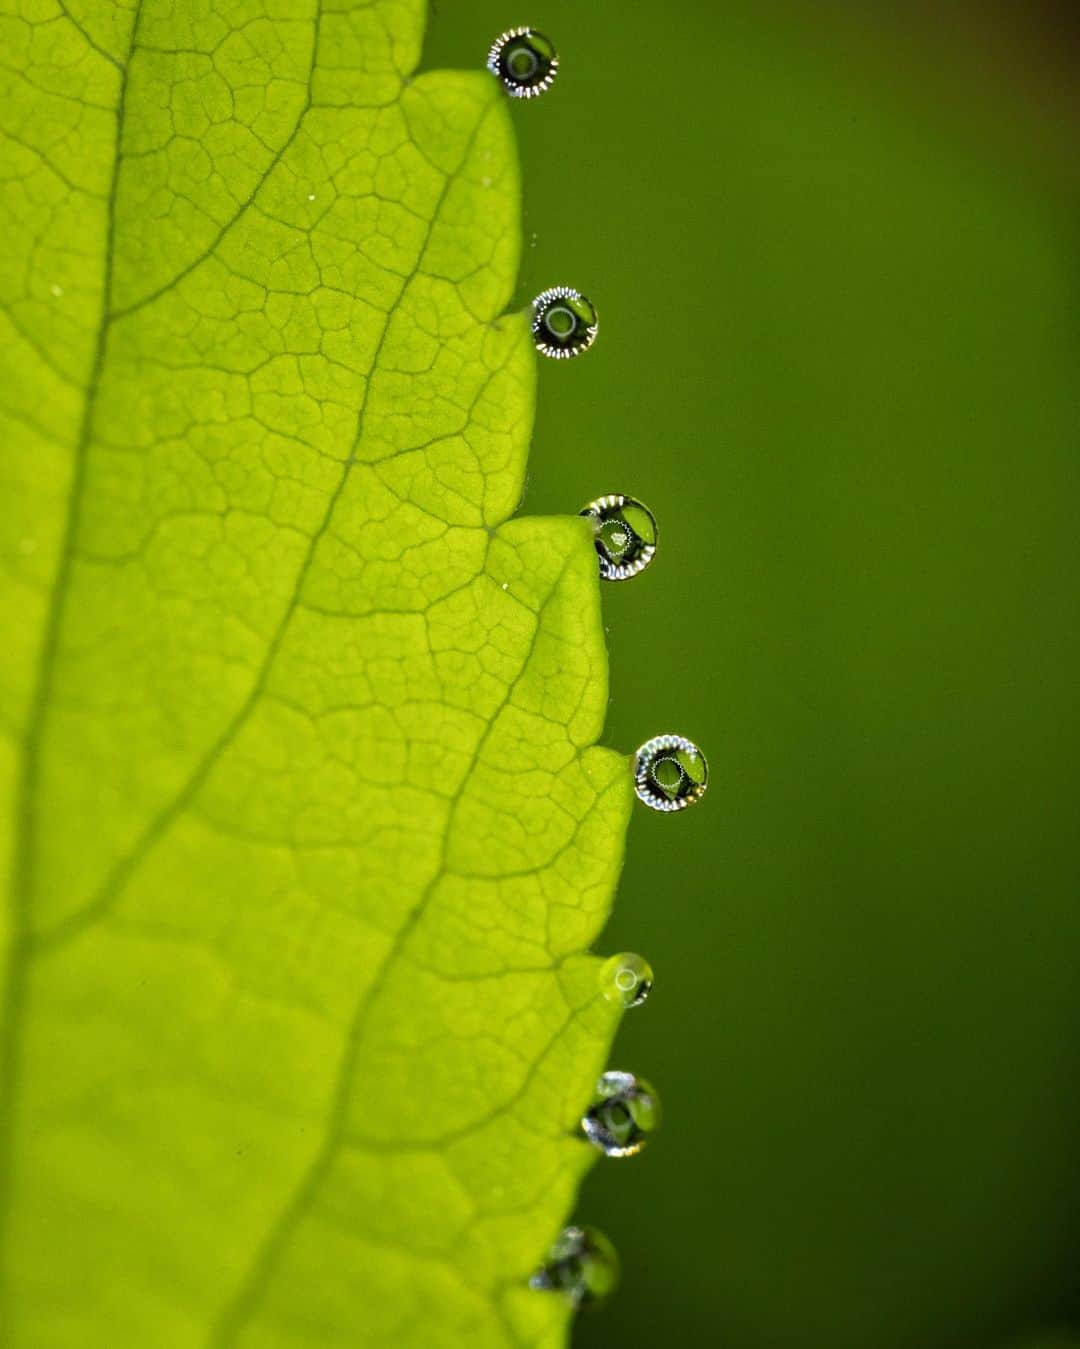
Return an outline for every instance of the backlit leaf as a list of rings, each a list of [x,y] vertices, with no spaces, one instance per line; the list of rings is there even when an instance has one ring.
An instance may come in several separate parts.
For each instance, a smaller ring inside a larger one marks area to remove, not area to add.
[[[582,519],[510,519],[522,492],[537,360],[523,314],[505,315],[519,260],[519,184],[510,122],[500,86],[484,71],[414,75],[422,33],[422,0],[140,0],[135,8],[86,0],[7,0],[0,79],[2,532],[2,845],[12,876],[4,999],[4,1343],[12,1349],[561,1344],[568,1308],[525,1282],[567,1213],[592,1152],[571,1131],[606,1054],[617,1013],[598,993],[596,957],[583,954],[607,916],[632,785],[626,759],[596,747],[608,695],[594,550]]]

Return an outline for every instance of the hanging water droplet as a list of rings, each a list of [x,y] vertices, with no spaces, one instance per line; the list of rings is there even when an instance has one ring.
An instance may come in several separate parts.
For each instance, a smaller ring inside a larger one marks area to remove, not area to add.
[[[577,290],[571,287],[557,286],[544,291],[533,300],[533,317],[531,326],[535,345],[542,354],[554,359],[566,359],[579,355],[591,346],[596,336],[598,324],[597,312],[591,302]]]
[[[601,989],[606,999],[628,1008],[640,1005],[647,999],[652,988],[654,979],[652,967],[643,957],[634,953],[622,953],[611,957],[601,967],[600,976]]]
[[[576,1306],[599,1302],[608,1296],[618,1283],[619,1271],[618,1256],[612,1243],[597,1229],[585,1226],[569,1226],[563,1230],[552,1246],[545,1264],[530,1278],[530,1288],[561,1292]]]
[[[515,98],[533,98],[547,91],[553,83],[558,69],[558,57],[552,40],[536,30],[525,26],[515,28],[501,34],[492,45],[488,55],[487,67],[501,82],[508,93]]]
[[[619,494],[611,494],[590,502],[579,514],[595,521],[595,545],[599,558],[601,576],[606,580],[619,581],[637,575],[649,565],[655,555],[658,539],[658,529],[655,518],[649,509],[637,499]]]
[[[608,1071],[598,1080],[593,1102],[582,1119],[581,1127],[587,1139],[609,1157],[631,1156],[641,1151],[660,1124],[660,1104],[655,1090],[645,1081],[628,1072]]]
[[[666,812],[682,810],[698,801],[704,794],[707,786],[708,770],[704,755],[693,742],[679,735],[668,734],[654,737],[638,749],[635,762],[635,791],[639,798],[653,809]]]

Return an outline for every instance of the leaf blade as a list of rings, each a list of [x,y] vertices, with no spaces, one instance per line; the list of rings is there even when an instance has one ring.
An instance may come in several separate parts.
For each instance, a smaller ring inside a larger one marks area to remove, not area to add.
[[[20,1066],[11,1144],[12,1323],[27,1343],[309,1344],[418,1342],[456,1316],[468,1342],[499,1344],[561,1330],[565,1309],[515,1291],[570,1201],[588,1153],[568,1133],[615,1018],[597,998],[593,962],[578,955],[602,923],[619,864],[630,782],[619,757],[595,748],[607,695],[594,556],[582,521],[508,521],[521,492],[533,396],[533,356],[523,316],[502,318],[518,265],[517,176],[510,124],[494,83],[481,74],[407,76],[420,48],[419,5],[386,1],[321,13],[289,6],[272,25],[239,7],[224,38],[213,17],[142,1],[126,63],[83,40],[117,91],[113,250],[102,259],[98,338],[87,371],[68,534],[46,631],[24,782],[25,940],[12,946],[20,991],[9,1028]],[[228,168],[268,105],[274,110],[264,156],[227,201],[186,143],[198,134]],[[156,237],[145,220],[164,185],[192,207]],[[164,97],[180,152],[155,145],[164,121],[132,112]],[[312,54],[304,97],[292,88],[305,51],[288,43],[310,29]],[[69,1234],[69,1260],[52,1260],[57,1227]],[[262,79],[263,104],[239,97]]]

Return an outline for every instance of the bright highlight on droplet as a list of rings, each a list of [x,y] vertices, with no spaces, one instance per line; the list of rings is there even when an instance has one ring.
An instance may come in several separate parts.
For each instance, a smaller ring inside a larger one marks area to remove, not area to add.
[[[543,34],[527,26],[515,28],[501,34],[492,45],[487,58],[487,67],[500,81],[511,97],[531,99],[547,91],[553,83],[558,69],[558,57],[553,42]]]
[[[654,978],[651,964],[639,955],[627,952],[610,957],[603,965],[600,972],[600,984],[602,993],[607,1000],[628,1008],[641,1005],[648,997],[653,985]]]
[[[690,740],[679,735],[667,734],[652,738],[638,749],[635,759],[635,790],[638,797],[652,809],[665,812],[678,811],[696,803],[706,792],[708,777],[707,763],[700,749]]]
[[[572,287],[558,286],[544,291],[534,299],[531,329],[536,347],[544,355],[553,359],[568,359],[579,355],[591,346],[597,334],[598,320],[596,309],[586,297]]]
[[[635,576],[648,567],[656,553],[658,538],[658,529],[655,518],[646,505],[632,497],[620,494],[609,494],[591,502],[579,512],[594,521],[595,541],[601,576],[607,581],[621,581]]]
[[[623,1157],[635,1155],[642,1150],[660,1124],[660,1104],[656,1091],[644,1080],[628,1072],[608,1071],[598,1079],[593,1101],[581,1122],[581,1128],[587,1140],[610,1157]]]
[[[553,1244],[544,1265],[531,1277],[529,1283],[531,1288],[562,1293],[575,1307],[600,1302],[612,1292],[618,1283],[619,1263],[615,1248],[605,1235],[594,1228],[585,1226],[569,1226],[564,1229]]]

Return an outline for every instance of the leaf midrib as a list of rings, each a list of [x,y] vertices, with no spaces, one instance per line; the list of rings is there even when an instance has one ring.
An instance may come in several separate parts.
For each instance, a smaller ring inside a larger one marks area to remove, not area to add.
[[[58,561],[46,611],[34,682],[22,742],[19,779],[16,787],[10,893],[10,912],[0,1038],[0,1252],[5,1248],[11,1205],[14,1109],[19,1071],[19,1032],[25,1000],[27,963],[29,955],[29,915],[34,888],[37,847],[36,801],[40,779],[41,747],[55,672],[57,647],[68,591],[85,484],[85,472],[110,322],[109,306],[113,276],[116,206],[129,75],[145,0],[137,0],[126,59],[118,65],[120,81],[115,118],[113,163],[107,199],[100,312],[79,432],[73,451],[72,473]],[[0,1299],[7,1283],[0,1279]]]

